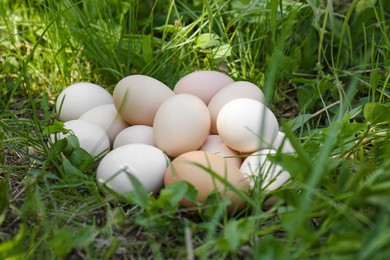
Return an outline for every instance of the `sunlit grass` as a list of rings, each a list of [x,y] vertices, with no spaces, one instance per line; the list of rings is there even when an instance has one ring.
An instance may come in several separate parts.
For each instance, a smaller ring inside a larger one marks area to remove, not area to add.
[[[2,1],[0,9],[0,148],[0,257],[43,259],[59,257],[98,258],[184,258],[194,256],[201,258],[327,258],[350,257],[384,259],[389,255],[390,230],[389,207],[390,186],[389,105],[390,54],[389,27],[390,11],[386,1],[292,1],[127,1],[114,0],[98,1]],[[229,216],[225,209],[225,201],[212,196],[203,212],[181,208],[173,194],[180,191],[190,196],[192,189],[184,185],[163,189],[159,197],[148,196],[141,188],[129,199],[117,200],[114,194],[105,192],[96,184],[94,169],[80,170],[68,163],[59,151],[49,147],[46,127],[55,120],[54,105],[55,98],[61,90],[72,83],[83,81],[96,82],[111,91],[120,78],[133,74],[144,74],[157,78],[171,87],[184,75],[199,69],[222,70],[237,80],[247,80],[259,85],[266,95],[266,102],[275,113],[297,152],[295,156],[279,154],[270,158],[291,172],[292,181],[281,189],[265,195],[257,186],[250,195],[248,206],[234,216]],[[265,208],[261,205],[271,197],[277,202]]]

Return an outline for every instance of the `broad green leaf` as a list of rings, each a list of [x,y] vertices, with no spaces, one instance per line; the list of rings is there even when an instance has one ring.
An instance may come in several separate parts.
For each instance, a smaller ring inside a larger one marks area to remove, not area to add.
[[[390,121],[390,106],[388,105],[383,104],[375,102],[370,102],[365,105],[363,110],[363,114],[367,122],[369,122],[372,124],[385,123],[389,123]]]
[[[43,131],[43,132],[45,135],[49,135],[53,134],[62,133],[66,134],[70,131],[64,128],[64,123],[60,121],[55,121],[54,123],[46,127]]]
[[[219,36],[214,34],[209,33],[205,33],[198,36],[195,41],[195,47],[198,48],[205,49],[218,46],[220,43]]]
[[[69,160],[72,164],[74,166],[81,171],[83,171],[89,169],[91,165],[94,161],[94,159],[88,152],[81,148],[76,148],[68,158]]]

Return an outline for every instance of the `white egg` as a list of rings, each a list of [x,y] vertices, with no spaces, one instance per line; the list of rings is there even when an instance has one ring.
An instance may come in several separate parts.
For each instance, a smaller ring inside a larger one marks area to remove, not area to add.
[[[281,152],[284,153],[294,153],[296,152],[290,141],[283,132],[279,131],[273,143],[272,144],[272,148],[276,150],[282,149],[281,150]]]
[[[256,100],[245,98],[240,98],[231,101],[224,105],[220,111],[217,120],[217,126],[218,132],[225,144],[234,150],[244,153],[250,153],[262,149],[269,148],[275,139],[278,132],[278,123],[275,114],[262,103]]]
[[[106,104],[113,104],[113,98],[111,94],[106,90],[100,86],[92,83],[84,82],[79,82],[81,83],[76,83],[64,89],[59,95],[56,102],[56,110],[58,114],[60,120],[65,122],[71,120],[78,119],[82,114],[91,109],[98,106]]]
[[[272,191],[277,189],[285,183],[290,179],[290,174],[283,168],[281,166],[270,161],[267,157],[270,154],[276,154],[276,151],[272,149],[265,149],[256,152],[247,157],[242,164],[240,168],[240,171],[249,178],[250,183],[250,187],[253,188],[256,182],[261,182],[261,188],[266,191]]]
[[[229,162],[239,168],[241,166],[242,160],[239,156],[239,154],[237,151],[233,150],[225,145],[219,135],[209,135],[204,143],[199,150],[210,152],[219,155],[223,157]]]
[[[80,147],[87,151],[87,152],[93,156],[101,156],[110,149],[110,144],[109,139],[106,133],[103,128],[95,124],[82,120],[77,119],[75,120],[71,120],[64,123],[64,128],[70,130],[71,133],[64,134],[60,133],[56,135],[52,135],[50,139],[54,142],[57,138],[57,140],[62,139],[71,134],[73,134],[77,137],[79,141]]]
[[[114,104],[105,104],[107,105],[102,105],[91,109],[81,115],[79,119],[87,121],[95,124],[103,128],[106,132],[110,140],[111,146],[112,146],[117,135],[124,129],[128,127],[128,125],[120,116],[117,112],[116,108],[115,108]]]
[[[157,193],[162,188],[163,184],[164,174],[169,164],[169,160],[165,154],[159,149],[153,146],[142,144],[126,144],[128,145],[121,146],[109,152],[100,162],[97,169],[97,182],[100,184],[104,184],[115,192],[123,195],[131,191],[135,188],[129,176],[129,173],[136,178],[148,192]]]
[[[135,125],[127,128],[123,130],[119,133],[115,139],[113,147],[114,149],[127,144],[137,143],[141,143],[153,146],[155,146],[153,139],[153,127],[144,125]]]
[[[164,101],[157,111],[153,125],[154,133],[154,141],[157,147],[164,151],[164,152],[171,157],[175,157],[186,152],[198,150],[207,138],[210,128],[210,116],[207,107],[200,98],[190,94],[178,94]]]
[[[229,102],[235,99],[242,98],[248,98],[256,100],[263,102],[264,100],[264,95],[260,88],[254,84],[250,82],[244,81],[238,81],[228,85],[217,92],[213,97],[208,105],[209,110],[211,118],[211,132],[215,134],[218,133],[216,125],[216,121],[219,113],[223,106]]]
[[[166,99],[175,95],[175,94],[168,86],[156,79],[145,75],[130,75],[119,81],[115,87],[113,94],[114,103],[119,113],[123,119],[131,125],[147,125],[152,126],[156,111],[159,107]]]

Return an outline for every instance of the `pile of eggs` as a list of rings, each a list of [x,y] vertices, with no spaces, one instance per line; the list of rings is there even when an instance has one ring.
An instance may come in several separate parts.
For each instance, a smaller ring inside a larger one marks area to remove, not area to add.
[[[217,192],[222,196],[231,199],[230,210],[242,207],[245,203],[240,196],[228,187],[232,185],[245,193],[255,186],[255,181],[261,181],[261,188],[269,192],[276,189],[290,179],[290,174],[278,165],[270,162],[267,156],[279,150],[284,153],[293,153],[294,149],[279,128],[278,121],[270,109],[263,104],[264,95],[258,86],[246,81],[235,81],[224,73],[213,71],[195,71],[181,78],[172,89],[154,78],[143,75],[130,75],[119,81],[115,87],[112,96],[108,91],[96,84],[82,82],[74,84],[64,89],[57,98],[56,107],[59,119],[64,122],[64,127],[78,137],[80,146],[92,155],[102,157],[97,168],[97,183],[105,185],[117,193],[124,195],[134,189],[129,173],[136,178],[148,192],[156,194],[163,187],[179,181],[187,181],[197,189],[198,195],[195,202],[184,200],[180,203],[184,206],[190,207],[202,204],[211,193]],[[65,138],[66,134],[57,134],[56,139]]]

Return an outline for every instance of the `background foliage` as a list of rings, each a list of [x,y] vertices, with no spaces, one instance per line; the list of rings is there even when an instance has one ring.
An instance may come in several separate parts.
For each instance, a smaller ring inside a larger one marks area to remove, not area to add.
[[[195,256],[201,258],[309,258],[350,257],[383,259],[389,255],[390,229],[389,205],[390,189],[389,107],[390,51],[390,8],[386,0],[327,1],[227,0],[212,1],[200,0],[97,1],[55,0],[4,0],[0,5],[0,148],[0,258],[29,258],[33,259],[62,258],[179,258]],[[111,91],[117,82],[126,75],[139,73],[154,77],[171,87],[184,75],[198,69],[208,69],[224,71],[236,80],[247,80],[259,85],[266,95],[266,102],[276,114],[297,151],[297,157],[279,154],[272,158],[291,172],[292,183],[268,195],[255,188],[249,199],[248,207],[235,216],[228,217],[225,211],[225,201],[210,197],[207,210],[194,212],[179,207],[178,201],[185,196],[193,196],[194,190],[185,183],[161,190],[159,197],[150,197],[139,187],[130,200],[118,201],[113,195],[102,193],[95,183],[95,172],[77,159],[91,160],[78,146],[77,140],[68,140],[50,148],[47,144],[47,134],[54,129],[46,128],[55,121],[53,105],[59,92],[72,83],[83,81],[95,82]],[[276,203],[267,208],[262,203],[272,195]]]

